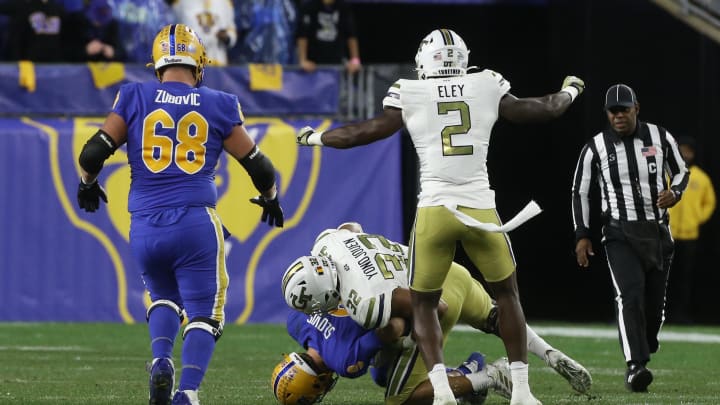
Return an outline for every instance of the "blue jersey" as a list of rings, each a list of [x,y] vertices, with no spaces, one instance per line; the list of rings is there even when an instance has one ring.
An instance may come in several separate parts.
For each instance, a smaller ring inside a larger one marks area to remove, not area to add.
[[[196,88],[180,82],[146,82],[125,84],[120,88],[112,111],[121,116],[127,125],[127,155],[131,170],[131,183],[128,206],[130,212],[159,208],[182,207],[216,207],[217,191],[214,181],[216,165],[223,150],[223,142],[230,134],[234,126],[243,123],[237,96],[204,87]]]
[[[302,346],[306,349],[311,347],[318,351],[328,367],[342,377],[355,378],[365,374],[372,359],[383,345],[373,330],[367,330],[358,325],[347,313],[343,308],[332,313],[323,315],[317,314],[309,316],[299,311],[292,311],[287,320],[287,329],[289,334]]]

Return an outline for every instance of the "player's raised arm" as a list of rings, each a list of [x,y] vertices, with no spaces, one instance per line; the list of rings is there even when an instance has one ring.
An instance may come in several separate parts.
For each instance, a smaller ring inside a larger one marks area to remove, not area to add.
[[[560,91],[540,97],[536,97],[518,98],[509,93],[502,98],[499,105],[499,112],[502,117],[512,122],[521,123],[541,122],[556,118],[563,114],[576,98],[583,92],[585,85],[583,80],[574,76],[567,76],[564,81]]]
[[[341,149],[350,148],[356,146],[365,145],[388,137],[395,133],[403,127],[402,110],[396,108],[388,107],[383,110],[383,113],[371,119],[357,123],[351,124],[326,131],[316,132],[312,127],[306,126],[299,130],[297,134],[297,143],[306,146],[314,145],[319,146],[328,146]]]

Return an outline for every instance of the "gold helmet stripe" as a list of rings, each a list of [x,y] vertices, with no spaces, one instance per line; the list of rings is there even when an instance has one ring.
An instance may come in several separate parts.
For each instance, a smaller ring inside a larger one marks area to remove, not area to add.
[[[282,291],[285,291],[287,284],[294,275],[303,268],[303,263],[299,260],[287,273],[284,278],[282,282]]]
[[[444,43],[446,45],[454,45],[454,41],[451,33],[446,29],[440,29],[441,33],[443,37]]]

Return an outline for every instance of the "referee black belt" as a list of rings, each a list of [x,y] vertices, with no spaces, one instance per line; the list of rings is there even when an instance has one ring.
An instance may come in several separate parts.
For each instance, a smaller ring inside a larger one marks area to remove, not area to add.
[[[666,222],[667,221],[661,219],[657,221],[653,220],[648,221],[622,221],[614,218],[610,218],[606,220],[606,225],[613,226],[611,227],[621,228],[623,223],[624,222],[651,222],[661,224],[665,224]]]

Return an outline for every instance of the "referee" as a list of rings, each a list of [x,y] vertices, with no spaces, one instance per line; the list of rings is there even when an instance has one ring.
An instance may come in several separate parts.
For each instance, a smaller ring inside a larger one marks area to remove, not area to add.
[[[646,365],[659,346],[657,337],[663,322],[666,285],[673,253],[673,241],[668,228],[668,209],[679,201],[688,181],[689,173],[673,136],[665,129],[652,123],[638,121],[639,105],[635,92],[628,85],[616,84],[607,89],[604,106],[610,126],[592,138],[581,151],[574,176],[572,194],[572,207],[576,241],[576,254],[579,267],[589,267],[589,256],[594,255],[590,235],[590,209],[589,192],[591,183],[596,181],[600,188],[603,225],[602,232],[605,249],[615,293],[616,314],[621,348],[627,365],[624,385],[633,392],[646,392],[654,377]]]

